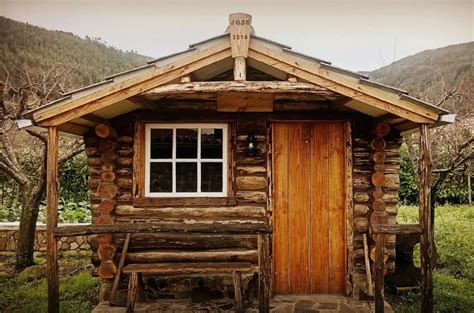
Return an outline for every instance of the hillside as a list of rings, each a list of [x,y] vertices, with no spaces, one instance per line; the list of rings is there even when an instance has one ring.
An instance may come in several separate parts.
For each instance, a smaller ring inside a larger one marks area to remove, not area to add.
[[[45,70],[59,63],[64,64],[70,64],[76,69],[72,75],[72,87],[76,87],[90,84],[102,80],[105,76],[132,68],[143,64],[151,58],[132,52],[124,52],[108,45],[98,39],[82,38],[74,34],[61,31],[53,31],[19,22],[0,16],[0,61],[9,67],[13,64],[20,67],[24,65],[31,70]]]
[[[473,71],[473,64],[474,42],[459,44],[432,50],[427,50],[399,60],[389,65],[368,73],[371,79],[389,85],[408,91],[413,95],[432,103],[438,103],[442,98],[442,94],[455,86],[459,89],[461,89],[472,95]],[[466,105],[473,105],[468,101],[455,101],[454,99],[442,105],[447,109],[459,113],[460,108],[459,103],[463,107]]]

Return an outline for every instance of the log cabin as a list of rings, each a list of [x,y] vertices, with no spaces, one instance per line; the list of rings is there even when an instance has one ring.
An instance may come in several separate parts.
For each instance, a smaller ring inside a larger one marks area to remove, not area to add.
[[[48,132],[48,284],[50,312],[58,312],[57,237],[90,234],[97,236],[93,259],[101,280],[100,297],[102,301],[118,302],[119,295],[127,295],[127,311],[133,312],[135,300],[147,292],[157,298],[195,297],[194,293],[205,287],[206,293],[236,296],[235,311],[242,311],[242,297],[248,300],[257,295],[259,312],[269,312],[270,296],[278,294],[341,294],[352,297],[374,297],[376,312],[383,312],[384,275],[395,270],[395,239],[397,234],[417,233],[421,236],[423,311],[432,312],[432,288],[431,265],[433,232],[430,225],[429,192],[431,170],[429,128],[452,122],[453,115],[438,107],[412,97],[405,91],[371,81],[367,76],[336,67],[327,61],[296,52],[290,47],[256,35],[250,14],[237,13],[229,15],[229,24],[224,34],[190,45],[188,50],[150,61],[143,66],[107,77],[102,82],[63,94],[61,98],[29,112],[20,123],[22,127]],[[93,221],[91,226],[57,226],[57,168],[58,139],[60,135],[84,138]],[[403,133],[420,130],[420,223],[411,225],[396,225],[399,182],[401,137]]]

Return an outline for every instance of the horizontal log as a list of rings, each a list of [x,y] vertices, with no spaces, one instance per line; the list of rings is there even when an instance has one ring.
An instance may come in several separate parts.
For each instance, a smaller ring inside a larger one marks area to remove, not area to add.
[[[177,273],[181,274],[208,273],[213,273],[232,272],[236,271],[243,272],[249,272],[255,270],[255,266],[247,262],[236,262],[214,263],[166,263],[132,264],[126,265],[123,269],[123,273],[130,274],[128,273],[138,272],[146,274],[168,274]]]
[[[125,224],[99,225],[82,225],[60,226],[55,228],[54,233],[56,237],[98,234],[134,233],[159,232],[175,232],[192,233],[242,234],[270,233],[272,229],[268,222],[262,221],[245,221],[227,220],[223,221],[214,220],[206,222],[200,221],[201,222],[192,221],[180,223],[167,223],[167,222],[151,224],[147,223],[137,224]]]
[[[99,211],[104,214],[108,214],[112,212],[114,210],[116,203],[114,200],[108,199],[103,199],[98,206]]]
[[[100,155],[101,152],[98,149],[98,147],[93,146],[91,147],[86,147],[85,150],[87,156],[89,157],[96,156]]]
[[[107,139],[101,139],[99,143],[99,150],[103,152],[107,151],[111,151],[116,149],[117,145],[113,140]]]
[[[265,217],[265,208],[257,206],[213,207],[161,207],[157,208],[149,207],[136,207],[129,205],[118,205],[115,210],[114,213],[118,215],[133,215],[142,216],[165,217],[201,217],[203,218],[211,216],[215,218],[230,217]]]
[[[257,235],[233,234],[222,235],[218,234],[197,234],[161,233],[141,233],[136,235],[131,235],[130,250],[153,249],[165,250],[167,249],[178,250],[182,249],[187,250],[226,249],[257,249]],[[120,246],[123,245],[125,238],[125,234],[118,234],[114,236],[114,243]]]
[[[264,174],[267,171],[265,167],[263,166],[238,166],[236,169],[237,174],[240,175]]]
[[[354,215],[357,216],[362,216],[366,215],[369,211],[369,207],[366,205],[357,204],[355,205],[354,206]]]
[[[257,177],[247,176],[243,176],[241,177],[237,177],[236,181],[237,183],[237,187],[242,190],[256,190],[265,189],[267,180],[266,177]]]
[[[121,143],[133,143],[133,137],[129,136],[119,136],[116,138],[116,142]]]
[[[422,226],[419,224],[378,224],[376,225],[371,225],[371,227],[372,233],[377,234],[421,234],[422,232]]]
[[[368,193],[362,192],[355,192],[354,195],[354,202],[359,203],[365,203],[369,201],[370,197],[369,197]]]
[[[117,137],[117,132],[111,126],[104,123],[101,123],[95,126],[95,132],[98,137],[103,138],[113,138]]]
[[[127,252],[126,257],[126,263],[149,263],[172,262],[246,262],[257,263],[258,255],[258,250],[226,250],[187,251],[153,251]]]
[[[115,173],[112,171],[105,171],[107,172],[102,172],[101,177],[102,181],[108,183],[113,183],[115,180]],[[98,184],[96,187],[97,188]]]
[[[117,164],[123,166],[131,166],[133,163],[133,158],[129,157],[121,157],[116,160],[116,162]]]
[[[266,203],[267,195],[266,197],[266,192],[260,191],[237,191],[236,196],[238,201],[246,202],[265,203]]]
[[[124,157],[133,156],[134,150],[133,152],[133,147],[119,147],[121,148],[117,150],[117,154],[119,154],[121,156],[126,156]]]
[[[118,156],[116,152],[111,150],[112,151],[107,151],[103,152],[102,156],[101,157],[104,162],[104,164],[111,163],[113,163],[115,159],[117,159]]]
[[[212,93],[224,91],[243,91],[247,92],[274,93],[301,93],[325,96],[335,96],[333,92],[321,87],[308,83],[298,82],[294,83],[285,81],[223,81],[219,82],[195,82],[180,84],[171,84],[160,86],[145,92],[142,94],[152,99],[156,99],[166,95],[183,94],[193,94]]]

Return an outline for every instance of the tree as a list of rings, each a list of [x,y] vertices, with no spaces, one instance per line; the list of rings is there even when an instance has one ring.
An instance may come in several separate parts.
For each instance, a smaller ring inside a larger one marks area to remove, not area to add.
[[[0,169],[19,184],[19,198],[21,206],[19,235],[16,253],[16,260],[15,269],[20,270],[33,264],[34,240],[36,226],[40,205],[44,198],[46,187],[46,145],[47,137],[43,133],[18,129],[14,120],[20,119],[28,111],[43,105],[52,99],[57,98],[66,87],[71,87],[70,74],[74,71],[73,67],[60,64],[53,66],[47,71],[38,70],[34,71],[24,66],[18,66],[12,63],[2,64],[3,72],[0,77],[0,140],[2,147],[0,151]],[[68,160],[83,151],[83,145],[82,141],[70,139],[61,139],[59,164],[60,168]],[[30,164],[24,164],[24,155],[28,155]]]

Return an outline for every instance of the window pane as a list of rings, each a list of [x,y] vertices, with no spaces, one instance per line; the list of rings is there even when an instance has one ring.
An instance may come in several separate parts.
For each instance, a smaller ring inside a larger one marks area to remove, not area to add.
[[[150,192],[172,192],[172,163],[168,162],[151,162],[150,165]]]
[[[201,158],[216,159],[221,159],[223,154],[223,129],[204,129],[204,127],[201,131]]]
[[[172,154],[173,130],[171,129],[151,129],[151,158],[172,158]]]
[[[176,141],[177,146],[176,157],[179,158],[197,158],[197,139],[198,129],[176,129]]]
[[[216,162],[202,162],[201,165],[201,192],[222,192],[223,184],[223,170],[222,163]]]
[[[197,192],[197,163],[185,162],[176,162],[176,192]]]

